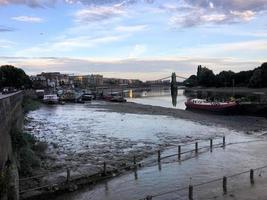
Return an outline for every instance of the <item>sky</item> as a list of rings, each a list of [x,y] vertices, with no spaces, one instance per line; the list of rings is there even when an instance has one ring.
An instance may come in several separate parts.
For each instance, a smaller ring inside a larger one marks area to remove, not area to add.
[[[0,65],[9,64],[22,68],[29,74],[35,74],[45,71],[59,71],[63,73],[85,74],[100,73],[107,77],[130,78],[137,78],[143,80],[155,80],[169,75],[173,72],[185,77],[196,73],[197,65],[207,66],[217,73],[223,70],[241,71],[255,68],[267,59],[267,0],[45,0],[0,0]]]

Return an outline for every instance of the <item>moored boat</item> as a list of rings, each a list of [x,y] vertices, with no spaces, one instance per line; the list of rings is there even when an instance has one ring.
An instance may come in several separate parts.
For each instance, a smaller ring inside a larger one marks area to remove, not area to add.
[[[82,98],[83,101],[91,101],[93,99],[93,95],[89,93],[84,93],[81,98]]]
[[[49,104],[57,104],[59,101],[59,97],[55,94],[51,94],[47,95],[44,95],[43,102]]]
[[[186,101],[185,104],[188,109],[195,109],[211,111],[225,111],[232,110],[237,107],[238,104],[234,101],[220,102],[209,101],[202,99],[190,99]]]

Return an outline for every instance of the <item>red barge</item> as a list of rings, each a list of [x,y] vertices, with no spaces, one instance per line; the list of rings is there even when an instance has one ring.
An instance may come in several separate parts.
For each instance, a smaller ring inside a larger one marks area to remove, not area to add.
[[[225,111],[232,110],[236,108],[238,104],[234,101],[222,102],[212,102],[202,99],[190,99],[186,101],[185,104],[188,109],[195,109],[211,111]]]

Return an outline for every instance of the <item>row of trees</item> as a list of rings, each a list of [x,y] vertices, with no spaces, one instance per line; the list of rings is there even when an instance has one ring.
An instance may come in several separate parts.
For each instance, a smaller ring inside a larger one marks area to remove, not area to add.
[[[253,69],[255,70],[243,71],[236,73],[232,71],[223,71],[218,74],[215,75],[212,70],[211,70],[206,67],[202,67],[200,64],[197,69],[197,75],[193,75],[191,76],[186,80],[185,80],[184,84],[188,86],[194,86],[215,87],[230,87],[234,85],[236,86],[245,87],[251,87],[256,88],[267,87],[267,63],[263,63],[260,67]]]
[[[9,65],[5,65],[0,67],[0,88],[8,87],[12,87],[18,89],[31,87],[31,81],[29,77],[22,69]]]

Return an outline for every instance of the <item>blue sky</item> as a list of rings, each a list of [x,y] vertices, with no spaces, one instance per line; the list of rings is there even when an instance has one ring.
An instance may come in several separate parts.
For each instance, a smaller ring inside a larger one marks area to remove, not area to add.
[[[195,73],[197,65],[201,64],[210,68],[217,72],[224,70],[230,70],[237,71],[250,69],[259,65],[267,59],[267,0],[120,0],[0,0],[0,64],[12,64],[23,69],[30,74],[34,74],[44,71],[58,71],[79,74],[101,73],[108,77],[115,77],[138,78],[145,80],[152,80],[168,75],[174,71],[178,74],[185,76]]]

